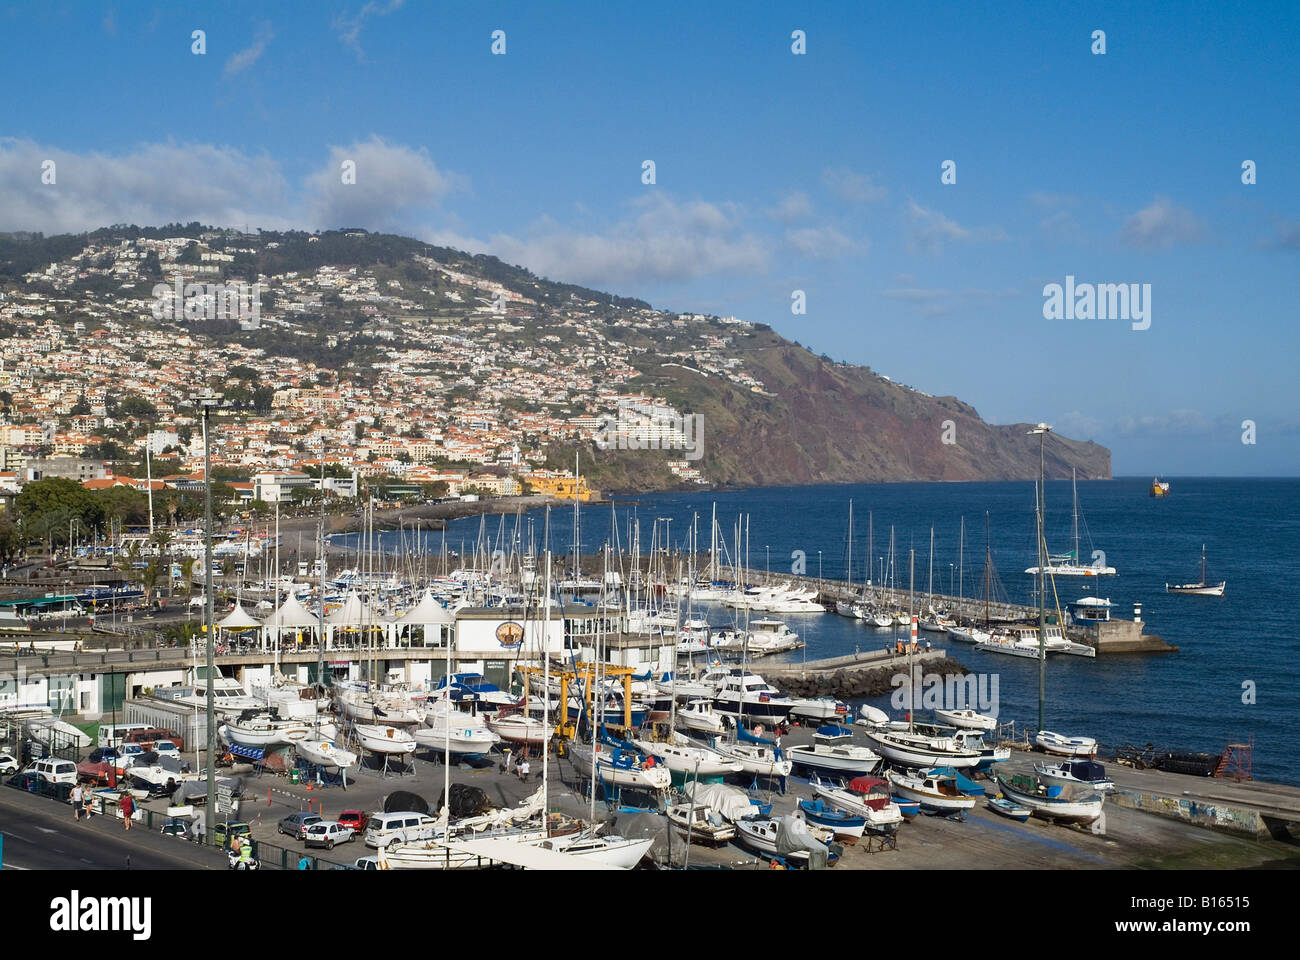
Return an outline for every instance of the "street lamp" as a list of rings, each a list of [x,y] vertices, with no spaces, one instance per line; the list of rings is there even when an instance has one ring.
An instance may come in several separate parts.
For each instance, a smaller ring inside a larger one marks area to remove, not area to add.
[[[214,646],[214,590],[212,574],[213,551],[212,534],[212,511],[209,422],[212,411],[225,405],[220,397],[206,390],[202,393],[190,395],[190,403],[201,411],[204,456],[205,516],[205,614],[204,620],[206,647],[206,785],[205,838],[209,844],[215,843],[215,765]]]
[[[818,550],[819,570],[819,591],[821,586],[821,582],[823,578],[822,563],[822,550]]]
[[[1036,506],[1036,519],[1038,570],[1039,636],[1039,681],[1038,732],[1044,730],[1045,692],[1045,666],[1046,662],[1045,647],[1046,610],[1045,603],[1045,571],[1046,561],[1044,553],[1045,471],[1045,437],[1053,428],[1041,422],[1025,435],[1038,435],[1040,439],[1040,473]]]

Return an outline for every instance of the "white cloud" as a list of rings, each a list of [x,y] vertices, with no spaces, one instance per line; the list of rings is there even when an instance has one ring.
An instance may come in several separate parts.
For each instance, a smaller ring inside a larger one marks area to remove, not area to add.
[[[256,38],[250,46],[231,55],[224,65],[224,73],[228,76],[238,73],[253,65],[260,59],[268,44],[274,36],[274,32],[269,25],[264,24],[258,31]]]
[[[676,200],[661,192],[633,203],[638,212],[602,230],[581,232],[563,227],[546,217],[534,225],[523,238],[500,234],[491,237],[484,251],[526,266],[538,274],[580,283],[609,286],[646,281],[681,281],[721,272],[765,270],[770,256],[768,243],[744,229],[745,211],[736,204]]]
[[[1165,435],[1198,436],[1207,434],[1211,428],[1210,423],[1197,411],[1189,409],[1181,409],[1162,414],[1145,414],[1138,416],[1122,416],[1117,421],[1115,427],[1117,433],[1124,436],[1146,436]]]
[[[1144,249],[1164,249],[1179,243],[1193,243],[1202,239],[1206,233],[1204,225],[1188,208],[1175,204],[1167,197],[1157,196],[1150,205],[1132,214],[1125,220],[1120,234],[1122,241],[1131,246]]]
[[[439,170],[423,148],[416,150],[403,145],[391,144],[377,136],[365,141],[330,148],[330,159],[306,180],[310,199],[308,221],[318,227],[360,227],[376,230],[398,230],[410,228],[413,212],[434,207],[447,194],[466,186],[465,178]],[[342,164],[350,159],[355,165],[355,183],[343,183]]]
[[[385,16],[399,9],[405,0],[391,0],[387,3],[382,3],[377,0],[370,0],[354,15],[339,14],[335,19],[333,26],[341,42],[353,49],[359,60],[364,59],[364,52],[360,44],[360,35],[367,19],[373,16]]]
[[[907,245],[910,252],[934,254],[941,252],[947,242],[1001,242],[1007,239],[1005,233],[998,227],[972,228],[964,227],[938,211],[922,207],[909,198],[907,214],[909,223]]]
[[[845,168],[824,169],[822,176],[823,182],[837,197],[846,202],[856,204],[863,204],[883,200],[887,195],[887,190],[874,184],[870,176],[852,171]]]
[[[831,225],[824,227],[810,227],[787,231],[785,237],[787,243],[805,257],[816,260],[834,260],[858,250],[860,245]]]
[[[811,202],[807,194],[801,191],[796,191],[781,200],[775,207],[768,210],[768,216],[781,223],[788,223],[811,216],[813,212]]]
[[[1103,433],[1105,426],[1101,420],[1078,411],[1070,411],[1058,417],[1054,426],[1057,432],[1072,438],[1084,440],[1094,439]]]

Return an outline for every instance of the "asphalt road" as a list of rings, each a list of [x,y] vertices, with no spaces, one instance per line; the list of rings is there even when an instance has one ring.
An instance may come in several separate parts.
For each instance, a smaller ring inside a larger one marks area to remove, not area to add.
[[[226,857],[222,852],[202,847],[182,839],[149,832],[137,822],[128,834],[121,820],[105,816],[93,816],[90,821],[73,821],[71,806],[5,786],[0,788],[0,833],[4,833],[3,870],[123,870],[227,869]]]

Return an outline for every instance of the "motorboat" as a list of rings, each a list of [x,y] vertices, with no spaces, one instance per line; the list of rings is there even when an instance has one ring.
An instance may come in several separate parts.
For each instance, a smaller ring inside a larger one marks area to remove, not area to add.
[[[294,743],[295,749],[298,755],[309,762],[328,769],[341,769],[355,765],[358,761],[357,755],[339,747],[331,740],[319,740],[307,739]]]
[[[1077,788],[1086,787],[1105,794],[1115,791],[1115,783],[1106,777],[1104,765],[1089,759],[1067,759],[1055,764],[1040,762],[1035,763],[1034,768],[1040,780],[1047,783],[1066,784]]]
[[[961,813],[972,809],[977,801],[977,797],[960,792],[952,774],[941,774],[933,771],[909,772],[890,770],[886,775],[894,791],[904,797],[919,802],[922,808],[946,814]]]
[[[522,714],[506,715],[487,719],[487,726],[503,741],[536,745],[542,745],[554,735],[555,724],[546,725],[543,720]]]
[[[988,770],[995,763],[1002,762],[1010,758],[1011,750],[1010,746],[989,745],[985,742],[981,731],[958,729],[951,737],[962,749],[978,753],[980,758],[972,770],[976,772]]]
[[[487,726],[483,718],[474,713],[456,710],[446,699],[432,703],[426,717],[427,725],[414,731],[415,742],[422,748],[434,751],[446,751],[459,756],[483,756],[502,739]]]
[[[518,702],[516,698],[496,685],[488,681],[482,674],[470,672],[461,672],[439,678],[430,695],[431,699],[449,699],[454,702],[472,701],[476,703],[481,712],[494,712],[504,707],[518,706]]]
[[[874,772],[879,765],[881,757],[869,748],[849,743],[816,742],[810,745],[790,747],[785,753],[791,761],[810,770],[835,774],[866,774]]]
[[[720,776],[730,773],[742,772],[742,764],[706,747],[696,744],[675,731],[668,742],[651,741],[640,739],[632,741],[645,755],[652,756],[671,771],[691,776]]]
[[[23,723],[23,728],[27,736],[49,750],[66,746],[82,748],[90,746],[92,739],[83,731],[72,725],[49,714],[26,719]]]
[[[1087,737],[1069,737],[1050,731],[1040,731],[1035,738],[1035,743],[1045,752],[1063,756],[1076,757],[1090,757],[1096,755],[1097,743],[1095,739]]]
[[[811,866],[815,855],[819,860],[824,848],[827,865],[836,861],[836,854],[814,838],[809,831],[807,824],[793,817],[753,818],[736,821],[738,841],[751,849],[769,856],[776,856],[792,863]]]
[[[997,725],[996,717],[981,714],[971,709],[959,710],[934,709],[935,718],[957,728],[986,731],[995,729]]]
[[[719,712],[745,718],[758,719],[775,723],[783,721],[789,716],[793,702],[782,695],[759,675],[747,673],[738,668],[730,672],[714,698],[715,709]]]
[[[671,773],[667,767],[658,763],[651,757],[643,758],[637,751],[600,745],[585,744],[574,741],[569,746],[569,754],[574,767],[582,774],[589,775],[593,760],[593,750],[597,751],[596,762],[596,776],[612,784],[654,790],[663,790],[671,786]]]
[[[802,816],[810,823],[832,831],[838,837],[860,838],[863,834],[867,823],[866,818],[853,813],[838,809],[819,798],[811,800],[799,800],[795,816]]]
[[[860,709],[860,715],[859,720],[854,722],[864,725],[871,726],[887,726],[890,722],[890,718],[886,712],[868,704],[863,704]]]
[[[676,715],[678,725],[694,731],[711,734],[721,734],[728,728],[729,718],[715,711],[712,699],[696,699],[690,701],[685,707],[677,710]]]
[[[760,739],[756,742],[737,741],[733,742],[715,741],[715,749],[721,755],[740,764],[742,771],[758,776],[771,777],[787,777],[793,772],[793,761],[784,755],[782,748],[777,747],[773,742]]]
[[[960,740],[951,736],[931,736],[919,733],[896,730],[869,729],[865,735],[874,748],[890,763],[898,766],[922,769],[938,766],[950,766],[956,768],[971,768],[977,766],[981,759],[980,753],[966,748]]]
[[[363,748],[373,753],[388,754],[412,754],[417,747],[416,739],[404,728],[390,725],[368,724],[356,723],[353,728]]]
[[[295,744],[310,737],[310,729],[305,723],[295,720],[284,720],[267,713],[255,711],[246,711],[237,719],[228,719],[219,731],[227,742],[250,748],[265,748]]]
[[[710,806],[681,803],[668,806],[665,810],[665,815],[671,824],[684,836],[688,837],[691,842],[718,845],[728,842],[736,836],[736,828]]]
[[[850,781],[848,788],[826,781],[815,775],[811,781],[815,795],[835,807],[864,818],[866,832],[887,835],[894,833],[903,821],[903,816],[897,805],[892,800],[887,782],[876,777],[857,777]]]
[[[997,781],[1005,799],[1030,810],[1034,816],[1044,819],[1067,822],[1092,823],[1102,816],[1105,795],[1089,788],[1076,791],[1065,785],[1057,783],[1047,783],[1036,777],[1016,776],[1010,778],[999,776]]]
[[[832,697],[818,697],[816,698],[792,699],[790,711],[792,715],[820,721],[826,721],[840,719],[848,716],[851,710],[847,704]]]
[[[1002,797],[996,798],[991,796],[986,799],[986,804],[989,809],[1002,816],[1025,823],[1031,815],[1031,810],[1028,808]]]

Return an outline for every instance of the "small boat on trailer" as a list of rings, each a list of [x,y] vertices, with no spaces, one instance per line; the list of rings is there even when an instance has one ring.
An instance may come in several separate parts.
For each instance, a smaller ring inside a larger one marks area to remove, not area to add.
[[[1001,797],[996,798],[989,796],[986,802],[987,808],[1000,815],[1023,823],[1027,821],[1031,815],[1031,809]]]
[[[1050,731],[1040,731],[1035,738],[1035,742],[1043,751],[1057,755],[1073,757],[1090,757],[1096,755],[1097,743],[1095,739],[1087,737],[1070,737]]]

